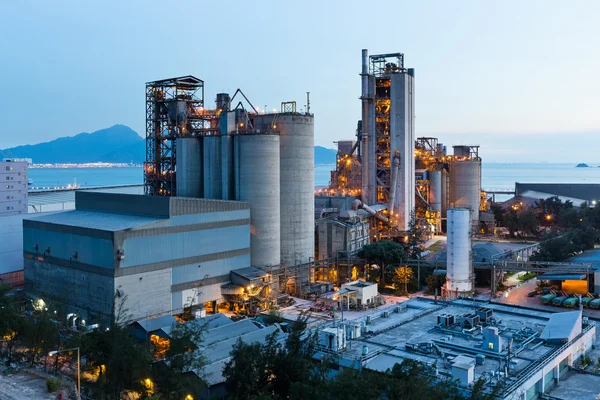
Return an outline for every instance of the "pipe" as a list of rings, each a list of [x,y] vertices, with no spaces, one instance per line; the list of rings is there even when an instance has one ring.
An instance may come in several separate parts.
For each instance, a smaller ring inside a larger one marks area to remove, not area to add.
[[[369,179],[369,169],[368,167],[370,150],[369,147],[369,137],[368,126],[369,106],[368,95],[369,89],[368,50],[363,48],[362,53],[362,66],[361,75],[362,91],[361,95],[362,105],[362,119],[361,152],[362,191],[361,196],[363,203],[367,202],[368,200],[370,184]]]
[[[397,190],[399,173],[400,163],[400,155],[399,151],[396,151],[393,157],[393,167],[391,173],[391,185],[389,199],[389,208],[390,216],[393,217],[393,213],[395,209],[395,201]]]
[[[382,215],[377,213],[376,211],[359,200],[358,199],[353,203],[358,207],[362,208],[363,209],[368,213],[378,219],[386,223],[389,223],[389,219],[386,217]]]

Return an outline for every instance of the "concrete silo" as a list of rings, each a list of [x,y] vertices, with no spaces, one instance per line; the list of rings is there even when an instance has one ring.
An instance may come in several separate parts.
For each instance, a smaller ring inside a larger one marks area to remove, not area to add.
[[[314,119],[312,115],[293,112],[282,112],[284,113],[259,115],[254,117],[254,128],[263,131],[271,129],[280,134],[280,158],[281,174],[280,178],[281,192],[280,204],[281,210],[281,263],[290,266],[311,261],[314,257]]]
[[[241,134],[233,137],[235,186],[236,200],[247,202],[251,205],[251,262],[253,266],[260,267],[278,265],[280,260],[280,157],[280,136],[272,134]]]
[[[211,199],[223,199],[222,194],[222,166],[221,143],[221,136],[205,136],[203,139],[203,159],[204,179],[203,183],[204,187],[204,198]]]
[[[197,198],[202,197],[202,168],[201,151],[202,139],[193,137],[182,137],[177,139],[176,170],[176,179],[177,195],[180,197],[193,197]]]
[[[455,161],[450,164],[450,185],[449,202],[451,207],[463,207],[471,210],[470,218],[475,228],[479,220],[480,197],[481,179],[481,161],[478,159],[469,159],[471,160]]]
[[[448,218],[447,225],[447,272],[446,291],[449,297],[453,298],[463,295],[470,295],[473,288],[474,274],[471,252],[471,225],[470,210],[467,208],[448,208],[447,213]]]

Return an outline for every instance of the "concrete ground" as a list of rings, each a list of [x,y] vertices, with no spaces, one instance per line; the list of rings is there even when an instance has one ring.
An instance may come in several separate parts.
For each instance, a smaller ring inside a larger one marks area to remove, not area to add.
[[[553,397],[565,400],[570,400],[574,399],[581,400],[596,400],[600,395],[600,376],[588,374],[584,374],[573,372],[569,372],[565,379],[564,379],[554,388],[548,394]]]
[[[537,288],[537,279],[532,279],[522,284],[520,287],[516,287],[508,291],[506,297],[499,297],[494,299],[493,302],[529,307],[551,312],[560,312],[572,310],[568,308],[557,306],[547,305],[541,304],[540,295],[529,297],[526,295]],[[582,315],[596,319],[600,319],[600,310],[585,308]],[[483,295],[482,299],[490,299],[488,293],[487,298]]]
[[[46,379],[25,371],[19,371],[13,374],[4,376],[5,375],[0,374],[0,400],[54,400],[58,398],[58,393],[48,393],[46,386]],[[63,392],[63,400],[69,400],[65,392]]]

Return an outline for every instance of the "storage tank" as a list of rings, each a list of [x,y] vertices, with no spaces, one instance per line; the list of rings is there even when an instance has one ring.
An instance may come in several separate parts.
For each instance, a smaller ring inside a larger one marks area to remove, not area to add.
[[[201,139],[192,137],[181,137],[176,139],[176,195],[180,197],[191,197],[198,198],[202,197],[202,184]]]
[[[314,259],[314,124],[314,117],[311,115],[295,113],[274,114],[258,115],[254,117],[254,125],[256,129],[264,130],[269,128],[280,133],[281,195],[281,263],[289,266],[308,262]],[[305,282],[308,277],[300,277]]]
[[[236,200],[247,202],[251,205],[251,262],[253,266],[260,267],[278,265],[280,260],[280,227],[281,223],[280,214],[280,139],[278,135],[270,134],[247,134],[234,136],[234,160]]]
[[[281,260],[282,264],[291,265],[308,262],[314,258],[314,121],[313,115],[287,114],[280,114],[276,122],[280,134],[281,180]],[[302,277],[305,282],[306,277]]]
[[[442,208],[442,171],[441,170],[437,171],[432,171],[428,173],[428,177],[430,184],[430,203],[432,211],[441,212]]]
[[[448,208],[447,213],[447,274],[446,289],[448,294],[451,298],[463,295],[470,295],[473,288],[474,273],[473,270],[471,252],[471,227],[470,210],[466,208]]]
[[[203,165],[204,175],[203,183],[204,189],[204,198],[211,199],[222,199],[222,166],[221,143],[221,136],[205,136],[203,139]]]
[[[462,207],[471,209],[471,219],[475,224],[479,219],[480,196],[481,180],[481,160],[466,160],[464,161],[456,161],[450,164],[450,196],[449,201],[451,207]]]

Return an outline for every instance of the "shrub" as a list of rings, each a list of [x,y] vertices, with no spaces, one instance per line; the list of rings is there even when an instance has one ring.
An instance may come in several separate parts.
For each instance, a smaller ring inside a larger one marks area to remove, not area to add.
[[[54,392],[60,388],[62,384],[62,383],[60,379],[47,379],[46,382],[46,384],[48,392]]]

